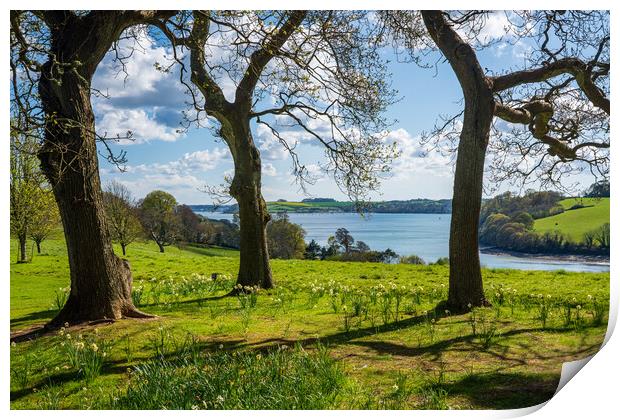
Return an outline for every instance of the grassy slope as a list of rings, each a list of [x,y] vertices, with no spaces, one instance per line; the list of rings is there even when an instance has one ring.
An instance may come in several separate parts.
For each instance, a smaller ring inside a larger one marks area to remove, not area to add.
[[[449,406],[464,408],[506,408],[536,404],[550,398],[557,384],[562,362],[582,358],[599,349],[606,326],[586,326],[578,330],[563,328],[559,311],[555,310],[544,330],[536,319],[536,308],[517,308],[514,313],[506,306],[499,306],[499,338],[486,350],[472,337],[467,315],[439,319],[430,338],[429,325],[419,313],[433,308],[437,301],[424,301],[411,313],[403,314],[401,320],[371,327],[368,321],[354,325],[350,333],[344,330],[342,312],[334,313],[328,296],[309,304],[308,283],[348,285],[366,289],[373,285],[392,282],[409,288],[419,286],[442,293],[448,272],[446,267],[305,261],[277,261],[273,262],[273,272],[279,286],[273,291],[261,294],[246,331],[237,299],[204,296],[181,298],[164,297],[159,305],[146,296],[141,309],[161,317],[152,321],[120,321],[111,325],[99,325],[100,336],[113,343],[104,373],[91,384],[84,384],[69,372],[54,373],[54,369],[65,364],[58,337],[48,336],[11,347],[11,368],[15,371],[29,370],[27,385],[11,384],[12,408],[35,408],[48,406],[52,394],[56,396],[58,407],[69,408],[94,406],[92,389],[99,398],[108,398],[111,391],[126,386],[126,369],[153,356],[153,341],[159,326],[182,340],[188,332],[197,337],[204,348],[261,348],[275,344],[302,341],[307,347],[315,337],[331,345],[331,355],[342,360],[347,373],[363,392],[380,395],[390,393],[399,373],[405,373],[416,388],[433,381],[443,372],[445,379],[441,386],[447,391]],[[20,330],[43,322],[53,316],[55,291],[68,285],[67,261],[62,240],[51,240],[43,243],[45,255],[38,256],[29,264],[11,264],[11,331]],[[231,251],[168,247],[161,255],[153,243],[136,243],[127,249],[136,287],[149,287],[171,276],[175,282],[192,273],[209,275],[213,272],[234,274],[238,265],[237,253]],[[567,300],[573,297],[582,302],[588,293],[604,301],[609,297],[609,273],[524,272],[505,270],[484,270],[484,277],[490,296],[494,295],[489,285],[502,285],[519,290],[517,295],[550,294]],[[420,407],[425,397],[414,393],[407,401],[408,407]],[[92,334],[92,327],[76,329],[72,333]],[[124,348],[124,337],[131,341],[131,358]],[[46,392],[33,392],[43,387]]]
[[[270,212],[278,212],[285,211],[294,212],[299,211],[300,208],[330,209],[331,208],[335,209],[341,207],[346,207],[351,206],[351,202],[342,202],[338,201],[336,202],[268,202],[268,208]]]
[[[568,211],[554,216],[535,220],[534,230],[541,232],[558,230],[567,235],[577,242],[581,242],[583,234],[589,231],[593,230],[610,221],[610,202],[609,198],[598,199],[590,198],[585,198],[581,199],[569,199],[563,200],[559,203]],[[576,203],[587,205],[588,207],[572,210],[567,210]]]

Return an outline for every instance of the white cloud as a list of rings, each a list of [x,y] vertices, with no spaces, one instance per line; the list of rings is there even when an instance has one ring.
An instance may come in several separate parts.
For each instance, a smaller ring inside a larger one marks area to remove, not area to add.
[[[184,154],[182,158],[172,161],[164,163],[141,164],[134,166],[127,166],[126,172],[140,174],[159,173],[168,175],[193,176],[191,174],[202,171],[206,171],[214,169],[222,162],[230,159],[230,154],[227,148],[217,147],[211,150],[202,150]]]
[[[489,14],[485,22],[484,26],[481,30],[478,36],[478,42],[485,43],[501,38],[507,34],[507,30],[511,25],[505,11],[496,11]]]
[[[271,163],[265,163],[264,165],[263,163],[262,172],[263,174],[269,176],[276,176],[278,175],[276,167]]]
[[[450,158],[434,150],[428,152],[420,143],[420,138],[411,136],[407,130],[402,128],[389,132],[384,141],[390,144],[395,142],[401,154],[393,163],[392,168],[392,173],[396,179],[401,179],[410,178],[414,175],[424,175],[424,174],[442,177],[448,177],[452,176]]]
[[[211,201],[211,197],[201,192],[207,184],[217,185],[221,179],[207,181],[205,172],[218,168],[222,164],[232,165],[228,149],[217,147],[211,150],[202,150],[184,154],[181,158],[169,162],[144,164],[126,167],[125,173],[121,174],[116,171],[103,169],[99,171],[105,180],[115,179],[128,187],[135,197],[143,197],[151,191],[160,189],[168,192],[175,196],[180,203],[202,203]],[[224,174],[230,171],[225,169]]]
[[[107,137],[115,137],[119,136],[123,139],[118,142],[123,145],[138,144],[154,140],[171,141],[175,141],[185,135],[176,128],[170,127],[157,121],[155,117],[149,115],[145,109],[124,109],[112,108],[106,105],[99,107],[99,113],[101,116],[97,124],[97,129],[98,133]],[[132,134],[131,139],[124,139],[129,133]]]
[[[137,144],[152,140],[175,141],[185,136],[178,131],[186,101],[185,88],[179,81],[177,71],[163,72],[155,68],[156,62],[164,66],[171,63],[172,50],[158,44],[144,32],[140,32],[135,40],[125,39],[119,43],[119,55],[128,57],[125,61],[126,76],[119,62],[115,61],[115,53],[111,50],[101,62],[93,79],[93,87],[106,95],[93,95],[93,106],[97,120],[96,124],[98,132],[110,137],[125,136],[129,130],[134,134],[135,142],[123,141],[122,144]]]
[[[136,198],[143,198],[150,192],[156,190],[163,190],[173,195],[180,203],[191,202],[196,202],[196,198],[200,196],[200,189],[206,184],[196,177],[190,175],[164,174],[155,173],[142,176],[140,179],[127,179],[122,175],[118,175],[110,178],[125,185],[132,193]],[[209,197],[205,195],[205,203]]]

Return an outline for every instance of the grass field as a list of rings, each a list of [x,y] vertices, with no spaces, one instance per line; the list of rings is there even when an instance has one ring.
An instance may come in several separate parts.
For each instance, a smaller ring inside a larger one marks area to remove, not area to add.
[[[597,198],[574,198],[562,200],[560,203],[566,210],[564,213],[545,218],[535,220],[534,230],[541,232],[557,230],[567,235],[575,242],[581,242],[583,235],[587,232],[594,230],[604,224],[610,222],[610,202],[609,198],[595,199]],[[581,204],[587,207],[572,210],[568,210],[575,204]]]
[[[127,248],[134,275],[134,300],[142,310],[159,316],[151,320],[125,320],[94,326],[69,326],[62,334],[54,333],[11,345],[11,408],[62,408],[508,408],[531,406],[551,398],[557,385],[562,363],[591,355],[600,347],[606,330],[606,310],[609,297],[609,273],[527,272],[507,270],[484,270],[485,290],[494,307],[455,317],[434,308],[446,295],[448,267],[288,260],[272,261],[277,288],[235,297],[223,297],[233,284],[239,256],[235,251],[189,247],[182,249],[168,247],[162,255],[153,243],[135,243]],[[63,240],[56,239],[43,242],[43,253],[28,264],[15,264],[15,243],[11,248],[11,330],[13,335],[49,320],[61,305],[68,282],[68,267]],[[211,273],[221,273],[216,281],[211,281]]]
[[[268,202],[268,210],[273,213],[282,212],[298,212],[302,209],[302,211],[314,210],[317,211],[327,211],[330,209],[336,210],[341,207],[351,207],[351,202],[328,201],[330,202]]]

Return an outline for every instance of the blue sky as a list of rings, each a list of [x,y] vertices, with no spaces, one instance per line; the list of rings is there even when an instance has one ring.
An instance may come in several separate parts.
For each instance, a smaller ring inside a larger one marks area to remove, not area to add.
[[[214,136],[209,128],[182,130],[180,124],[187,99],[175,73],[163,73],[155,69],[154,64],[165,62],[171,51],[148,38],[141,40],[142,46],[128,62],[126,79],[112,60],[112,54],[107,55],[95,75],[93,86],[107,93],[109,98],[94,97],[93,102],[97,118],[97,130],[110,136],[132,131],[135,141],[112,146],[115,151],[124,150],[128,160],[125,173],[100,158],[100,173],[104,183],[114,179],[126,185],[138,199],[156,188],[171,192],[179,202],[189,204],[211,203],[213,198],[203,191],[206,185],[220,185],[226,174],[232,174],[232,163],[226,145]],[[396,142],[403,154],[394,161],[391,175],[383,180],[380,190],[371,194],[374,199],[450,198],[452,194],[453,168],[451,157],[436,151],[430,151],[419,142],[421,133],[432,129],[440,114],[451,115],[460,111],[461,90],[452,71],[446,63],[440,62],[436,70],[421,68],[412,63],[399,62],[390,49],[385,54],[391,59],[392,86],[403,99],[389,108],[387,117],[395,120],[388,137]],[[268,201],[280,199],[299,200],[306,197],[291,175],[291,161],[285,150],[261,127],[254,127],[254,139],[260,149],[263,163],[263,194]],[[318,178],[316,183],[307,187],[308,196],[346,198],[331,178],[318,172],[318,165],[324,161],[322,146],[303,141],[297,150],[307,166]],[[500,43],[481,52],[479,58],[483,66],[494,70],[508,69],[519,65],[528,51],[527,45]],[[499,16],[489,21],[487,35],[498,38],[503,32],[503,19]],[[593,180],[583,176],[573,179],[587,186]],[[494,192],[510,189],[506,184]]]

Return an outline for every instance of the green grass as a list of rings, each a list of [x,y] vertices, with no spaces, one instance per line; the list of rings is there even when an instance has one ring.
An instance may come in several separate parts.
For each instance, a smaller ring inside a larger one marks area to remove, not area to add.
[[[328,201],[326,202],[268,202],[268,210],[273,213],[282,212],[295,212],[312,210],[319,211],[326,211],[330,209],[337,210],[342,207],[352,207],[352,202]]]
[[[595,199],[597,198],[575,198],[560,201],[560,204],[567,210],[563,213],[545,218],[535,220],[534,230],[539,232],[554,231],[560,231],[576,242],[581,242],[582,238],[585,233],[596,229],[605,223],[610,223],[610,202],[609,198]],[[574,204],[581,204],[585,206],[584,208],[569,210]]]
[[[558,382],[562,362],[578,359],[594,353],[600,347],[605,333],[609,283],[609,273],[530,272],[494,269],[483,271],[487,294],[494,307],[477,311],[474,333],[471,315],[449,316],[433,309],[446,296],[448,268],[444,266],[273,260],[276,289],[242,297],[222,297],[233,285],[239,257],[235,251],[190,247],[183,249],[168,247],[162,255],[153,243],[135,243],[127,248],[141,309],[159,317],[145,321],[125,320],[94,326],[70,326],[62,335],[50,334],[11,346],[11,408],[295,408],[514,408],[537,404],[552,397]],[[42,324],[55,314],[56,292],[68,286],[67,260],[62,239],[43,242],[43,254],[27,264],[11,263],[11,330],[13,334]],[[85,343],[81,356],[70,356],[79,341]],[[94,358],[92,344],[96,344],[101,359]],[[211,282],[211,273],[221,273],[216,282]],[[15,261],[15,242],[10,254]]]

